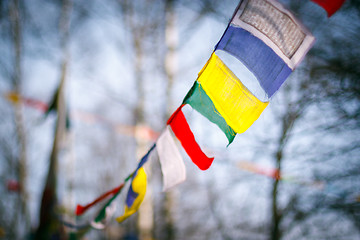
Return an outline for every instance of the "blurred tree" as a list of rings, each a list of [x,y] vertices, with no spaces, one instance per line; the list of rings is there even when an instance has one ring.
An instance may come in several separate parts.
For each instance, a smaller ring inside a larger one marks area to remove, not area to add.
[[[285,157],[285,148],[300,134],[293,130],[295,125],[300,124],[301,120],[308,118],[308,113],[321,106],[327,105],[327,108],[321,107],[317,118],[322,119],[319,113],[325,111],[323,115],[333,114],[322,126],[314,125],[313,133],[308,136],[315,139],[319,133],[329,138],[349,134],[355,134],[347,131],[359,131],[359,80],[360,75],[359,60],[359,41],[357,32],[360,28],[356,3],[349,1],[336,20],[322,19],[316,14],[312,14],[310,8],[303,3],[291,2],[290,6],[296,13],[302,13],[307,16],[301,17],[308,22],[315,31],[315,35],[318,39],[314,47],[310,52],[302,68],[298,70],[297,79],[290,79],[283,88],[280,94],[285,101],[282,113],[278,115],[278,119],[281,124],[281,128],[277,147],[274,153],[274,159],[277,168],[281,171],[283,162],[288,161]],[[360,218],[356,213],[360,206],[354,200],[347,204],[346,199],[353,195],[355,189],[353,185],[350,191],[348,182],[337,186],[347,193],[343,197],[337,198],[335,202],[326,197],[327,193],[317,194],[313,197],[305,197],[296,192],[289,196],[289,201],[285,204],[280,204],[279,196],[288,194],[279,189],[281,179],[274,179],[271,193],[272,205],[271,234],[269,239],[274,240],[282,239],[282,237],[292,231],[294,227],[300,226],[317,214],[325,209],[328,211],[341,209],[349,215],[349,219],[357,226]],[[328,185],[332,185],[334,181],[339,183],[344,181],[342,175],[354,180],[359,178],[358,174],[354,174],[353,168],[359,169],[359,164],[354,164],[353,159],[346,157],[357,153],[359,144],[359,138],[355,141],[344,144],[338,144],[336,148],[331,151],[333,156],[329,156],[327,148],[317,147],[310,158],[317,159],[322,164],[328,164],[337,158],[351,165],[351,169],[337,168],[325,171],[319,169],[316,176],[317,180],[324,182]],[[303,206],[309,204],[313,206],[304,211]],[[344,173],[333,173],[339,170]],[[300,146],[301,142],[293,144]],[[323,24],[320,29],[319,24]]]
[[[62,57],[61,62],[61,73],[59,86],[56,92],[56,101],[57,118],[53,144],[48,170],[41,201],[39,220],[39,225],[36,231],[35,238],[38,239],[50,239],[55,237],[59,239],[64,239],[64,234],[57,215],[57,206],[58,202],[57,195],[57,177],[59,156],[59,152],[65,139],[66,131],[66,106],[64,90],[65,92],[65,83],[67,78],[69,65],[69,31],[72,2],[71,0],[63,0],[61,8],[61,14],[59,26],[60,29]]]

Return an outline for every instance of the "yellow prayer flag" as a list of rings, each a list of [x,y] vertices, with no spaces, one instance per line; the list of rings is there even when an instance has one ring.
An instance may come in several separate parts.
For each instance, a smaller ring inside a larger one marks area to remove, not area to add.
[[[269,102],[263,102],[256,98],[241,82],[236,76],[221,60],[214,52],[199,74],[198,81],[201,85],[206,93],[214,103],[215,107],[231,128],[238,133],[243,133],[256,121]]]
[[[5,94],[5,96],[7,99],[9,101],[14,104],[16,104],[20,103],[21,99],[21,97],[18,93],[14,92],[9,92]]]
[[[115,219],[119,222],[123,221],[136,212],[139,208],[145,196],[147,183],[147,177],[144,169],[142,167],[138,169],[137,174],[133,180],[131,184],[133,191],[138,194],[136,198],[130,207],[129,208],[126,204],[125,207],[125,211],[123,215]]]

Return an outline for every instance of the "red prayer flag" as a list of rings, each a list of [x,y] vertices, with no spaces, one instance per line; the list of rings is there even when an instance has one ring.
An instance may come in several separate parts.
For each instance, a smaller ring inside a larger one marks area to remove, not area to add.
[[[8,180],[6,184],[6,185],[8,191],[19,192],[20,190],[20,185],[18,181],[16,180]]]
[[[181,105],[172,115],[166,124],[170,125],[174,133],[181,143],[181,144],[191,159],[201,170],[205,170],[209,168],[213,162],[214,158],[210,158],[205,155],[197,143],[193,134],[190,128],[182,111],[181,110],[184,105]]]
[[[77,216],[81,215],[87,210],[93,206],[97,203],[101,201],[107,197],[111,195],[114,195],[122,189],[124,185],[124,183],[121,184],[121,185],[103,194],[92,202],[86,205],[87,206],[77,205],[77,207],[75,213]]]
[[[328,17],[330,17],[342,6],[345,1],[346,0],[311,0],[316,3],[326,10],[328,14]]]

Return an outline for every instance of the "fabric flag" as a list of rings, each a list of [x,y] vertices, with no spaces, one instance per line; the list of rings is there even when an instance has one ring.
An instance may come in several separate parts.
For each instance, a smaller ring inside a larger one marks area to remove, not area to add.
[[[275,179],[280,180],[281,178],[280,172],[279,169],[268,169],[258,166],[253,163],[249,162],[239,162],[238,166],[242,169],[245,170],[258,174],[264,175]]]
[[[167,123],[172,129],[175,135],[181,143],[184,149],[187,153],[193,162],[195,164],[202,170],[208,169],[211,165],[214,159],[213,157],[211,158],[207,157],[203,152],[200,147],[197,143],[193,134],[191,130],[181,109],[182,109],[183,105],[181,105],[172,115],[169,119]]]
[[[5,93],[5,98],[14,104],[18,104],[21,102],[25,103],[24,104],[37,109],[43,112],[47,111],[48,107],[47,104],[44,103],[40,101],[34,99],[23,97],[17,93],[15,92],[7,92],[9,93]]]
[[[179,151],[171,134],[168,125],[159,138],[156,143],[160,162],[163,175],[163,192],[174,186],[182,182],[186,179],[186,169],[183,160]]]
[[[217,110],[211,100],[207,95],[200,84],[196,80],[193,86],[187,94],[183,101],[183,104],[189,104],[190,106],[219,127],[223,131],[227,138],[230,144],[232,143],[237,133],[228,125],[224,119]]]
[[[99,223],[103,222],[106,217],[107,213],[106,214],[107,209],[117,197],[121,192],[121,190],[124,188],[120,188],[120,190],[113,195],[103,207],[99,212],[97,216],[96,217],[93,222],[98,223]],[[130,174],[124,181],[123,185],[129,180],[132,178],[133,174]]]
[[[153,144],[153,145],[143,157],[140,161],[137,168],[134,172],[132,176],[132,182],[136,176],[138,171],[147,161],[149,156],[152,151],[156,146],[156,144]],[[131,207],[133,203],[138,196],[138,195],[132,187],[132,183],[129,188],[129,189],[126,201],[127,206]]]
[[[136,212],[140,206],[145,196],[147,183],[146,175],[145,171],[142,166],[141,168],[137,169],[137,173],[133,180],[131,184],[131,188],[129,188],[129,190],[126,201],[125,211],[123,215],[115,219],[119,222],[123,221]],[[133,193],[137,194],[135,199]]]
[[[81,215],[90,208],[101,201],[108,197],[108,196],[115,195],[119,192],[120,192],[124,185],[124,183],[122,183],[122,184],[115,188],[103,194],[92,202],[84,206],[78,204],[76,208],[75,213],[77,216]]]
[[[227,123],[236,133],[243,133],[256,121],[269,102],[262,102],[253,95],[241,82],[235,75],[221,60],[214,52],[199,74],[198,81],[214,104],[216,108]]]
[[[273,95],[301,61],[313,44],[315,39],[307,29],[287,10],[278,2],[274,0],[242,0],[239,5],[228,27],[220,40],[214,50],[222,50],[227,52],[235,57],[246,65],[249,70],[256,76],[260,84],[269,97]]]
[[[328,15],[328,17],[330,17],[338,10],[339,10],[345,1],[346,0],[311,0],[316,3],[320,6],[325,9]]]

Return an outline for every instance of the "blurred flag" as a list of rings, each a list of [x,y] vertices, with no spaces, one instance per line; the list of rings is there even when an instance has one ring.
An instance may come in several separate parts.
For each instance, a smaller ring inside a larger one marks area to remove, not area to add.
[[[183,101],[183,104],[189,104],[190,106],[219,127],[223,131],[227,138],[229,142],[229,144],[232,143],[236,135],[235,131],[227,124],[225,120],[216,109],[211,99],[207,95],[203,89],[199,82],[195,81],[193,86],[187,94]]]
[[[18,181],[16,180],[11,180],[13,179],[9,180],[6,183],[6,187],[8,191],[17,192],[19,192],[21,188],[20,189],[20,185]]]
[[[175,111],[169,119],[167,123],[172,129],[175,135],[181,143],[184,149],[187,153],[193,162],[195,164],[202,170],[208,169],[211,165],[214,159],[215,158],[210,158],[205,155],[197,143],[193,134],[191,130],[181,109],[182,109],[183,105]]]
[[[119,193],[123,187],[124,185],[124,183],[122,183],[122,184],[115,188],[103,194],[92,202],[84,206],[78,204],[75,211],[75,215],[79,216],[80,215],[81,215],[90,208],[101,201],[105,199],[109,196],[117,195],[117,193]]]
[[[338,10],[339,10],[345,1],[346,0],[311,0],[316,3],[327,11],[328,17],[330,17]]]
[[[242,0],[239,5],[228,27],[214,50],[222,50],[227,52],[235,57],[246,65],[249,70],[253,72],[262,87],[269,97],[273,95],[301,61],[311,47],[315,39],[307,29],[287,10],[278,2],[274,0]]]
[[[199,74],[198,81],[215,106],[217,110],[225,120],[230,127],[237,133],[243,133],[256,121],[269,102],[262,102],[253,95],[241,82],[235,75],[221,60],[214,52]]]
[[[156,143],[157,149],[159,156],[163,177],[163,192],[174,186],[182,182],[186,179],[186,169],[183,160],[179,151],[171,134],[169,127],[167,126],[166,128],[160,136]]]
[[[262,167],[250,162],[247,162],[243,161],[238,163],[238,167],[244,170],[258,174],[270,177],[278,180],[282,179],[280,173],[279,169],[271,169]]]
[[[115,219],[119,222],[123,221],[136,212],[140,206],[145,196],[147,183],[146,174],[142,166],[141,168],[137,169],[136,174],[131,183],[126,200],[125,211],[123,215]]]
[[[28,106],[35,108],[43,112],[46,112],[48,108],[47,104],[44,103],[38,100],[24,97],[15,92],[8,92],[6,93],[5,94],[5,98],[9,101],[14,104],[18,104],[21,102]]]

